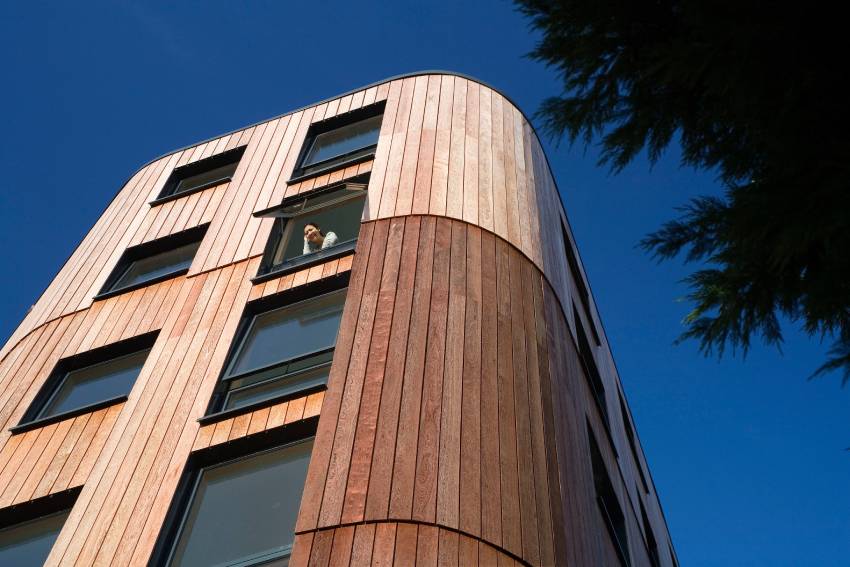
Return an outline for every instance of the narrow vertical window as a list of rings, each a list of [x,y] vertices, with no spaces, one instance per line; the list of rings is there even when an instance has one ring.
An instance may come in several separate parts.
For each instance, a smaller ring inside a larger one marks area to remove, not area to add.
[[[561,224],[563,244],[567,258],[567,262],[573,279],[575,281],[579,296],[579,301],[585,314],[591,329],[596,345],[602,345],[590,309],[590,295],[581,272],[577,258],[566,228],[562,220]]]
[[[604,460],[588,422],[587,427],[588,440],[590,447],[592,471],[597,504],[604,523],[607,528],[617,554],[622,564],[626,566],[630,566],[630,559],[625,517],[607,470]]]

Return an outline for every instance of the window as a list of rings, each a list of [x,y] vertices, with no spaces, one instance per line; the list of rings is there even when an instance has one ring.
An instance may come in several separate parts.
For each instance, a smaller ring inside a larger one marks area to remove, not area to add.
[[[317,262],[353,249],[359,233],[361,217],[367,193],[365,183],[344,182],[304,196],[297,196],[286,200],[280,205],[260,212],[256,215],[277,217],[260,270],[261,274],[288,268],[302,267],[309,263]]]
[[[619,398],[621,413],[624,425],[626,435],[634,461],[640,477],[645,493],[649,494],[649,488],[647,480],[644,473],[643,467],[639,458],[635,437],[635,433],[626,407],[623,398],[622,394],[620,394]]]
[[[660,567],[659,551],[655,537],[642,500],[638,498],[641,513],[645,536],[645,541],[650,563],[654,567]]]
[[[283,567],[287,565],[294,538],[294,529],[312,448],[312,440],[307,440],[232,460],[203,467],[192,474],[189,480],[191,487],[173,544],[168,552],[167,564],[173,566],[192,566],[247,567],[257,565],[268,567]]]
[[[147,358],[157,333],[149,333],[131,339],[60,360],[30,407],[25,414],[21,424],[15,430],[31,424],[43,425],[48,422],[56,421],[126,400]]]
[[[294,178],[301,178],[367,159],[374,155],[378,140],[383,116],[384,102],[344,114],[313,124],[308,133],[298,166],[294,173]]]
[[[152,204],[156,204],[224,183],[232,178],[234,173],[245,150],[245,146],[238,148],[183,166],[175,169],[166,182],[158,197]]]
[[[39,567],[43,565],[70,511],[66,510],[61,512],[44,516],[0,529],[0,565],[20,567]]]
[[[579,314],[573,302],[573,313],[577,331],[578,347],[581,362],[584,368],[584,373],[590,387],[595,402],[601,413],[607,427],[609,424],[609,418],[604,386],[596,364],[592,349],[589,343]]]
[[[345,299],[345,290],[338,290],[313,298],[253,314],[246,318],[241,335],[226,367],[220,385],[211,405],[211,411],[224,411],[240,408],[322,387],[326,384]]]
[[[572,277],[576,284],[579,295],[580,302],[589,324],[596,344],[601,346],[601,342],[591,313],[589,293],[579,267],[578,261],[566,228],[562,220],[561,224],[563,244],[566,252],[568,264]]]
[[[123,254],[98,295],[97,298],[107,297],[135,289],[187,273],[203,237],[208,225],[205,225],[129,248]]]
[[[617,553],[623,565],[630,566],[630,560],[625,518],[624,514],[609,476],[601,453],[589,423],[587,423],[587,431],[590,448],[592,471],[597,503],[604,522],[608,530]]]

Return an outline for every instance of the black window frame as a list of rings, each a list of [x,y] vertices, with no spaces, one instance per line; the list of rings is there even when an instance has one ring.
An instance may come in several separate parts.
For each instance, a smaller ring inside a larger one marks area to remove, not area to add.
[[[135,262],[172,251],[187,245],[194,244],[200,245],[209,226],[209,222],[180,232],[127,248],[121,256],[99,292],[93,299],[100,300],[115,296],[187,274],[191,265],[158,276],[119,287],[114,287]]]
[[[624,566],[631,567],[630,549],[624,508],[618,498],[605,461],[589,420],[586,420],[586,428],[590,454],[591,474],[593,479],[595,499],[602,518],[619,559]]]
[[[247,304],[241,318],[204,416],[197,421],[204,425],[273,405],[291,399],[298,398],[327,389],[327,383],[316,384],[234,408],[224,408],[230,391],[229,385],[232,381],[263,373],[275,368],[292,364],[310,357],[330,353],[330,360],[321,362],[315,366],[301,369],[291,373],[285,372],[280,376],[259,382],[253,386],[259,386],[297,374],[325,366],[330,367],[336,345],[313,352],[308,352],[259,368],[234,375],[229,375],[230,369],[240,354],[256,318],[262,314],[293,306],[337,292],[347,293],[350,273],[346,272],[289,290],[285,292],[252,301]]]
[[[17,434],[88,413],[126,401],[130,392],[51,415],[41,416],[44,411],[66,383],[69,373],[152,349],[160,330],[150,332],[64,358],[59,360],[25,412],[18,424],[10,429],[13,434]]]
[[[191,454],[184,469],[148,563],[148,567],[162,567],[170,564],[185,527],[186,520],[195,497],[195,492],[204,470],[214,467],[236,462],[264,453],[307,442],[314,442],[318,424],[318,415],[276,428],[196,451]],[[273,561],[277,558],[268,557],[263,560]],[[299,498],[303,495],[303,485]]]
[[[42,520],[61,514],[69,514],[82,489],[82,485],[32,500],[0,509],[0,531],[22,527],[31,522]]]
[[[589,323],[594,340],[597,346],[601,346],[601,340],[593,318],[590,306],[590,294],[581,271],[576,253],[572,245],[565,223],[561,220],[562,237],[568,266],[578,291],[580,303]]]
[[[644,530],[644,541],[651,567],[661,567],[660,556],[657,541],[655,537],[653,529],[644,505],[642,499],[638,496],[638,501],[641,513],[641,518]]]
[[[358,238],[350,239],[323,250],[303,255],[275,264],[274,257],[278,247],[284,240],[293,237],[288,232],[294,220],[305,215],[314,214],[326,209],[339,206],[349,201],[363,198],[364,206],[368,197],[368,189],[369,173],[351,179],[329,185],[322,188],[286,198],[278,205],[254,213],[255,217],[265,218],[274,217],[275,221],[264,251],[257,275],[252,281],[258,283],[289,272],[309,267],[349,253],[354,251]],[[312,208],[291,212],[284,211],[300,202],[306,205],[309,200],[326,194],[350,189],[351,194],[332,201],[326,202]]]
[[[288,182],[290,184],[362,162],[373,158],[377,148],[378,140],[373,144],[349,152],[307,165],[304,162],[318,136],[377,116],[384,116],[386,101],[381,101],[376,103],[311,124],[300,152],[291,178]]]
[[[636,435],[622,392],[618,392],[621,414],[628,443],[645,493],[649,494],[650,490],[640,457],[636,442]]]
[[[606,390],[596,363],[592,347],[590,346],[581,318],[574,302],[572,305],[576,329],[579,358],[583,368],[585,377],[590,388],[593,399],[600,412],[606,427],[610,430],[610,413],[606,399]]]
[[[157,197],[148,204],[152,207],[199,192],[232,180],[247,146],[244,145],[174,169],[171,173]],[[209,181],[197,186],[179,191],[177,190],[181,182],[194,176],[216,169],[230,165],[234,166],[230,174]]]

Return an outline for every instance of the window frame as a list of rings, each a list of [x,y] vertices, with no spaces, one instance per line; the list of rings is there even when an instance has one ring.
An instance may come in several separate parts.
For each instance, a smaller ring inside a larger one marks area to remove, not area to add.
[[[187,274],[197,253],[197,247],[194,254],[192,262],[187,267],[174,270],[155,277],[119,287],[114,287],[132,266],[138,261],[169,252],[190,244],[196,244],[199,248],[210,223],[205,224],[128,248],[124,251],[98,293],[93,299],[95,301],[108,298]]]
[[[623,565],[628,567],[632,565],[628,535],[628,528],[625,515],[625,509],[617,494],[603,455],[589,420],[586,418],[586,427],[590,456],[591,474],[593,481],[595,500],[618,557]],[[615,511],[619,515],[624,542],[619,539],[617,523],[615,517]],[[610,496],[613,500],[612,504],[617,507],[609,506],[605,499]],[[600,489],[600,480],[604,485]]]
[[[359,236],[337,244],[330,248],[292,258],[274,265],[274,256],[282,242],[288,243],[292,236],[293,219],[343,205],[348,202],[363,198],[365,203],[368,198],[368,174],[367,174],[311,191],[302,193],[285,199],[278,205],[254,213],[254,217],[265,218],[274,217],[275,221],[270,234],[257,275],[252,280],[255,284],[286,273],[318,264],[354,251]],[[308,208],[302,208],[296,212],[287,212],[284,210],[300,202],[306,203],[311,199],[325,194],[349,190],[351,194]]]
[[[640,477],[641,483],[644,489],[644,493],[649,494],[650,490],[648,482],[643,467],[642,462],[640,458],[636,440],[636,435],[631,418],[626,406],[624,397],[621,391],[618,392],[621,414],[623,420],[626,437],[633,458]]]
[[[264,408],[286,400],[298,398],[327,389],[327,382],[313,385],[274,396],[234,408],[225,407],[232,391],[228,386],[233,381],[292,364],[301,360],[324,353],[333,353],[336,348],[336,339],[333,346],[299,354],[293,357],[237,374],[231,375],[232,368],[241,352],[258,316],[280,309],[293,307],[338,292],[347,294],[350,273],[346,273],[330,277],[275,295],[250,302],[246,305],[205,413],[198,421],[202,425],[216,422],[234,416]],[[327,365],[329,370],[333,360],[332,355],[329,361],[320,363],[291,372],[285,372],[275,378],[270,378],[256,382],[250,386],[255,387],[313,370]]]
[[[32,401],[17,425],[8,430],[13,434],[17,434],[121,403],[127,400],[132,388],[125,394],[101,400],[48,416],[41,415],[67,382],[68,376],[72,372],[112,361],[145,351],[151,351],[160,330],[156,330],[95,349],[60,359]],[[147,361],[147,356],[142,365],[142,369]]]
[[[44,519],[61,514],[69,514],[77,498],[83,487],[79,486],[57,493],[48,495],[16,505],[7,507],[0,510],[0,531],[22,527],[28,523]]]
[[[196,193],[232,180],[247,146],[243,145],[192,163],[175,168],[171,173],[157,197],[148,203],[152,207]],[[234,165],[233,172],[229,175],[217,178],[186,190],[176,191],[181,182],[191,177],[228,165]]]
[[[590,294],[581,271],[576,251],[573,247],[566,225],[563,219],[560,221],[562,232],[562,237],[569,270],[576,285],[583,311],[588,320],[594,340],[597,346],[601,346],[601,340],[592,315],[590,304]]]
[[[288,182],[290,184],[321,175],[328,172],[373,159],[378,145],[378,140],[373,144],[307,165],[304,162],[318,136],[378,116],[384,116],[385,112],[386,101],[380,101],[374,104],[311,124],[304,141],[291,177]]]
[[[280,427],[237,439],[230,442],[199,450],[191,454],[185,467],[163,523],[148,565],[155,566],[169,566],[185,528],[197,491],[204,470],[237,462],[265,453],[307,442],[314,442],[318,424],[318,415],[281,426]],[[273,561],[276,557],[267,557],[266,560]],[[301,489],[302,495],[307,479]]]

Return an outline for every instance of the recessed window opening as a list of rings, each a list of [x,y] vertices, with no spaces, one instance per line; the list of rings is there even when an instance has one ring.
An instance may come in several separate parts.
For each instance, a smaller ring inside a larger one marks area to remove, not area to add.
[[[208,225],[198,227],[133,247],[127,249],[119,260],[98,296],[130,290],[184,274],[188,272]]]
[[[634,430],[624,401],[622,395],[619,396],[620,407],[626,435],[634,461],[640,477],[645,493],[649,494],[649,488],[638,453]]]
[[[650,561],[651,567],[660,567],[660,561],[659,552],[656,539],[642,500],[638,497],[645,537],[645,541]]]
[[[191,484],[189,501],[180,521],[174,544],[170,551],[167,564],[171,566],[214,566],[245,567],[259,565],[270,567],[284,567],[288,562],[294,540],[295,525],[313,443],[311,439],[201,468],[195,474]]]
[[[172,196],[179,196],[212,187],[231,180],[239,164],[241,158],[245,150],[245,146],[238,148],[177,168],[173,171],[157,198],[157,202]]]
[[[385,102],[377,104],[337,116],[327,120],[314,123],[308,132],[298,165],[293,173],[295,179],[341,167],[371,157],[376,150],[382,122]]]
[[[360,230],[360,225],[367,194],[365,182],[343,182],[316,193],[288,199],[278,207],[261,212],[258,216],[274,216],[278,218],[273,228],[260,273],[268,273],[290,266],[299,266],[347,251],[353,250]]]
[[[44,423],[48,420],[53,421],[126,400],[143,366],[158,333],[149,333],[60,360],[25,414],[19,427],[32,423]]]
[[[565,250],[570,271],[577,288],[581,305],[590,326],[596,345],[602,345],[591,313],[589,292],[579,267],[579,263],[569,237],[565,224],[561,220],[562,235],[563,243]]]
[[[590,449],[592,470],[597,503],[604,522],[612,539],[613,544],[619,558],[623,565],[630,566],[630,559],[628,541],[624,514],[610,478],[603,458],[593,433],[589,421],[586,425]]]
[[[593,353],[592,349],[588,340],[579,314],[573,302],[573,312],[577,334],[579,354],[591,392],[606,424],[609,424],[609,415],[606,400],[605,390]]]
[[[338,330],[344,305],[346,290],[343,289],[249,316],[223,375],[218,391],[211,406],[211,411],[224,411],[250,406],[267,400],[280,398],[323,387],[327,382]]]
[[[0,565],[19,567],[39,567],[43,565],[69,514],[69,509],[64,511],[47,515],[18,524],[0,529]]]

